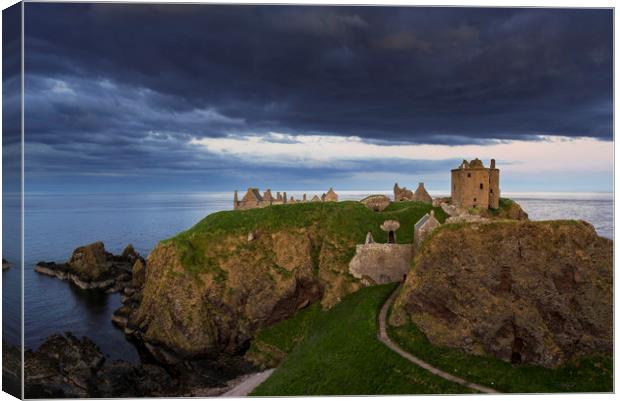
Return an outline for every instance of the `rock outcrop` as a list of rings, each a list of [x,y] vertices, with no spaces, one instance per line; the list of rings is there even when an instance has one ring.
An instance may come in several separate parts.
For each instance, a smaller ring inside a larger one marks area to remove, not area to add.
[[[136,252],[131,244],[127,246],[121,255],[117,256],[107,252],[102,241],[75,248],[70,259],[65,263],[58,264],[54,262],[39,262],[35,267],[35,271],[65,280],[69,280],[82,289],[102,289],[111,292],[120,291],[131,283],[132,266],[138,261],[144,262],[141,256]]]
[[[6,270],[10,268],[10,266],[9,262],[5,259],[3,257],[2,262],[2,270]]]
[[[248,242],[245,234],[223,236],[218,243],[209,244],[209,253],[200,272],[193,272],[185,267],[178,246],[173,243],[160,243],[149,256],[146,265],[136,262],[133,273],[134,285],[126,290],[123,305],[113,316],[113,321],[123,329],[126,334],[143,342],[155,358],[164,363],[173,363],[198,357],[214,357],[220,354],[234,355],[245,352],[256,330],[291,316],[313,302],[322,301],[326,307],[338,302],[340,296],[357,290],[363,285],[348,275],[346,262],[339,251],[340,244],[319,236],[313,227],[271,232],[257,232],[253,240]]]
[[[582,221],[550,221],[546,222],[505,221],[482,224],[448,225],[438,230],[416,255],[414,268],[410,273],[395,303],[389,323],[396,325],[411,321],[421,329],[432,343],[461,349],[469,353],[493,355],[506,361],[555,367],[575,356],[597,353],[610,353],[613,345],[613,320],[612,241],[598,236],[591,225]]]
[[[518,203],[509,199],[500,199],[500,206],[498,209],[484,210],[484,209],[480,211],[482,215],[487,217],[494,218],[504,219],[519,220],[528,220],[529,218],[528,214],[526,213]]]
[[[21,348],[8,344],[3,338],[2,343],[2,391],[10,394],[17,398],[21,398],[21,375],[22,369],[21,352]]]
[[[212,396],[220,395],[229,389],[228,383],[237,376],[249,372],[249,366],[243,362],[229,363],[225,366],[213,361],[202,361],[186,362],[177,366],[169,366],[165,368],[155,363],[145,363],[133,364],[123,361],[108,362],[96,344],[86,337],[78,338],[69,333],[52,335],[35,351],[29,349],[25,353],[25,398],[86,398],[149,397]]]

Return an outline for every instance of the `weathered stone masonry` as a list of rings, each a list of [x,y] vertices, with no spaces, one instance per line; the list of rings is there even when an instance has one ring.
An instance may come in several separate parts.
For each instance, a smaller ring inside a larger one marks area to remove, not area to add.
[[[499,205],[500,192],[499,185],[499,170],[495,166],[495,160],[491,159],[490,168],[485,168],[482,161],[476,158],[470,162],[464,160],[458,168],[451,171],[451,197],[453,205],[465,208],[497,209]]]
[[[303,194],[302,200],[296,200],[292,196],[288,200],[286,191],[282,193],[278,192],[275,197],[272,194],[270,189],[268,189],[261,195],[258,188],[249,188],[241,200],[238,199],[238,191],[234,190],[233,208],[242,210],[247,209],[267,207],[267,206],[291,203],[303,203],[307,202],[307,195]],[[331,201],[336,202],[338,201],[338,196],[334,190],[330,188],[327,193],[323,193],[320,199],[316,194],[311,200],[311,202],[327,202]]]

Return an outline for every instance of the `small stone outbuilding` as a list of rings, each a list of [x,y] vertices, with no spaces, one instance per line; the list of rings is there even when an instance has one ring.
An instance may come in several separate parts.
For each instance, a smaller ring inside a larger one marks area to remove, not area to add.
[[[414,226],[414,244],[417,249],[424,240],[430,233],[442,224],[435,218],[434,210],[431,210],[430,213],[425,214]]]

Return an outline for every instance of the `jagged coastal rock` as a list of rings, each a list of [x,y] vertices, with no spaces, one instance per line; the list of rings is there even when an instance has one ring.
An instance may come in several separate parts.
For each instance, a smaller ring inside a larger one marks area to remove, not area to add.
[[[5,259],[3,257],[2,262],[2,270],[6,270],[10,268],[10,266],[9,262]]]
[[[111,292],[119,291],[130,285],[132,278],[132,267],[138,261],[144,262],[143,258],[137,253],[131,244],[127,246],[121,255],[114,255],[106,251],[103,242],[96,242],[75,249],[69,261],[59,264],[52,262],[39,262],[35,267],[35,271],[69,281],[83,289],[102,289]]]
[[[462,349],[470,353],[491,355],[513,363],[528,363],[557,368],[572,357],[595,353],[610,353],[613,345],[612,241],[598,236],[590,223],[570,220],[537,222],[523,221],[501,221],[482,224],[448,225],[439,229],[417,254],[414,267],[407,278],[393,308],[390,324],[399,325],[412,320],[434,344]]]
[[[217,396],[227,391],[235,377],[249,372],[249,367],[242,362],[229,361],[226,365],[220,365],[210,361],[196,361],[165,368],[153,363],[132,364],[124,361],[107,361],[97,345],[86,337],[78,338],[70,333],[51,335],[36,351],[30,350],[25,351],[24,369],[25,373],[25,398],[66,398],[159,397],[188,396]]]

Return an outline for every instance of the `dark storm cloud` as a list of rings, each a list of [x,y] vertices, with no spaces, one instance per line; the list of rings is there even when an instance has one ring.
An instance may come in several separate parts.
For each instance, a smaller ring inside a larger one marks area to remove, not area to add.
[[[201,174],[212,169],[233,171],[246,163],[202,151],[189,144],[190,138],[255,135],[272,131],[292,134],[355,135],[376,143],[478,144],[509,139],[538,140],[538,135],[588,136],[608,140],[612,137],[612,11],[604,10],[494,9],[363,7],[328,7],[72,4],[27,3],[25,17],[26,47],[26,126],[31,170],[51,172],[73,166],[85,166],[83,173],[164,171],[191,171]]]
[[[228,117],[244,119],[257,130],[280,129],[427,142],[441,142],[441,135],[480,138],[513,138],[540,133],[611,138],[612,20],[611,10],[587,10],[334,7],[163,6],[97,4],[93,5],[29,4],[27,10],[27,68],[32,74],[97,77],[149,89],[170,98],[160,106],[177,110],[212,107]]]

